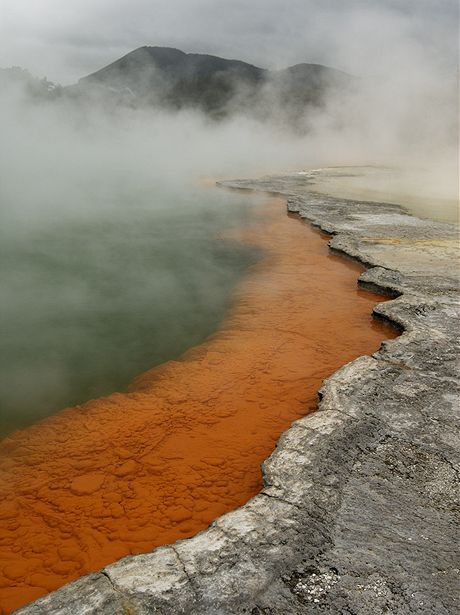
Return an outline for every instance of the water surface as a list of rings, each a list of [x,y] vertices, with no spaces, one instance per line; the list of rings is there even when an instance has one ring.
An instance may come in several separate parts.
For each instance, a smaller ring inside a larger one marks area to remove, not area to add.
[[[26,212],[8,216],[4,211],[0,233],[1,285],[0,310],[0,436],[16,428],[24,426],[61,408],[125,388],[133,377],[154,366],[175,357],[202,340],[217,327],[226,309],[230,293],[242,273],[255,258],[255,252],[249,246],[222,238],[222,232],[242,223],[254,200],[215,189],[178,191],[163,188],[136,197],[136,201],[105,202],[93,194],[91,202],[85,203],[81,213],[75,203],[71,211],[64,207],[53,215],[47,213],[31,222]]]
[[[234,238],[259,249],[263,257],[244,275],[232,295],[232,305],[217,332],[176,360],[167,362],[137,377],[128,394],[115,394],[57,414],[0,442],[0,606],[5,612],[130,553],[139,553],[196,533],[221,514],[243,504],[260,490],[262,483],[260,464],[273,450],[276,440],[292,421],[315,409],[318,389],[323,379],[353,358],[376,351],[383,339],[397,335],[393,329],[371,318],[372,306],[383,298],[357,288],[356,280],[362,268],[351,261],[329,254],[326,238],[298,219],[286,215],[286,202],[271,199],[241,232],[231,231]]]

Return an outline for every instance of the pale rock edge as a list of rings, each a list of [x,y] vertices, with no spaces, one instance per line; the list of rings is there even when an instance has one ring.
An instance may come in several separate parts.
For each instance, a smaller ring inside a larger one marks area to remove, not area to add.
[[[297,174],[222,183],[226,187],[266,191],[287,196],[289,209],[333,236],[329,247],[364,263],[369,269],[359,277],[361,285],[399,298],[375,306],[374,315],[396,323],[404,332],[398,339],[385,342],[374,356],[363,356],[340,369],[321,386],[319,411],[295,422],[282,436],[273,454],[263,463],[264,490],[240,509],[222,516],[195,537],[139,555],[126,557],[101,571],[85,576],[15,612],[19,615],[99,615],[138,614],[237,615],[336,614],[344,615],[415,614],[452,615],[460,611],[460,564],[456,557],[459,515],[459,308],[457,226],[414,218],[398,206],[337,199],[309,192],[308,180]]]

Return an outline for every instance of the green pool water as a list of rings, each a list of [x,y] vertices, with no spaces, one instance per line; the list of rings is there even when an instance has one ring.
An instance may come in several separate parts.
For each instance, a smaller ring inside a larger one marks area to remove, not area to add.
[[[54,214],[41,223],[16,216],[2,224],[0,232],[1,285],[0,308],[0,436],[29,424],[64,407],[125,388],[135,375],[176,356],[200,342],[218,326],[229,304],[232,290],[245,270],[258,256],[249,246],[221,237],[224,231],[243,225],[254,200],[217,189],[170,192],[164,188],[159,192],[145,195],[135,204],[116,203],[109,207],[85,206],[83,213]]]

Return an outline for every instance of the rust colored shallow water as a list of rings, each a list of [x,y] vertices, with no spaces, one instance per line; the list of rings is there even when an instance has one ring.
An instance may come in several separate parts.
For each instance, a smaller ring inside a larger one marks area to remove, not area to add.
[[[360,266],[330,254],[325,239],[307,225],[284,214],[285,203],[272,198],[256,221],[239,237],[264,249],[265,256],[242,281],[227,319],[215,335],[177,361],[172,361],[137,378],[130,393],[113,395],[67,410],[0,442],[0,611],[4,614],[77,577],[131,553],[142,552],[196,533],[219,515],[244,503],[261,488],[260,463],[269,455],[282,431],[294,420],[315,408],[316,392],[323,379],[345,363],[362,354],[375,351],[383,339],[397,335],[391,328],[371,320],[372,305],[382,297],[356,289]]]

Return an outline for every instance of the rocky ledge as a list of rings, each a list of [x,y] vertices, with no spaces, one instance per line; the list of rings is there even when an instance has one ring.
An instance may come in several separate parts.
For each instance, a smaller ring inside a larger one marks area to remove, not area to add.
[[[460,347],[457,227],[410,216],[400,206],[335,199],[312,193],[306,180],[298,174],[251,181],[224,182],[226,187],[267,191],[288,196],[288,208],[332,236],[330,248],[364,262],[368,270],[360,276],[359,284],[395,297],[375,307],[375,316],[391,321],[404,332],[399,338],[385,343],[374,356],[364,356],[343,367],[325,382],[319,393],[319,411],[298,421],[282,436],[275,451],[263,466],[264,489],[242,508],[223,516],[196,536],[145,554],[126,557],[96,574],[88,575],[17,611],[21,615],[145,614],[230,615],[338,614],[343,615],[415,614],[452,615],[460,611],[460,563],[457,557],[459,510],[459,370]]]

